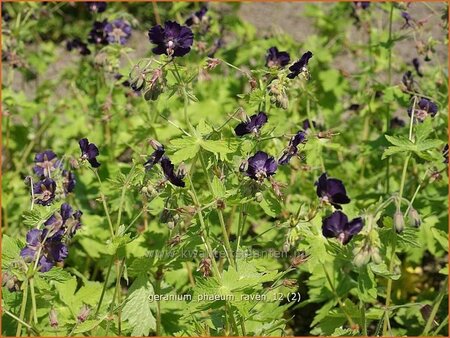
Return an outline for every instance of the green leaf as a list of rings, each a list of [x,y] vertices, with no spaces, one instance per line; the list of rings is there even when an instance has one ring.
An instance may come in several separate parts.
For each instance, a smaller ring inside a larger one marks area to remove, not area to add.
[[[215,198],[220,198],[225,197],[226,190],[224,185],[222,181],[216,176],[214,176],[212,182],[212,187],[213,193]]]
[[[86,320],[85,322],[78,324],[76,328],[73,333],[78,334],[90,331],[97,327],[101,322],[100,320]]]
[[[281,211],[282,208],[280,203],[278,199],[277,199],[271,195],[267,195],[269,196],[264,196],[263,200],[259,203],[262,208],[266,214],[272,217],[276,217]]]
[[[23,245],[21,242],[16,239],[12,238],[7,235],[3,235],[2,240],[2,267],[4,267],[9,264],[12,260],[19,258],[20,252]]]
[[[231,148],[234,146],[230,143],[226,141],[222,140],[202,140],[201,144],[202,148],[217,155],[222,160],[226,159],[226,154],[231,153],[235,150]]]
[[[131,336],[145,336],[149,334],[151,330],[156,330],[156,322],[150,307],[150,298],[154,293],[153,287],[145,274],[140,274],[133,283],[130,288],[128,296],[122,312],[123,320],[128,322],[132,329]]]
[[[170,143],[176,150],[174,154],[171,156],[171,160],[175,163],[178,163],[195,157],[198,152],[200,148],[200,141],[202,140],[194,137],[183,137],[181,138],[172,140]]]

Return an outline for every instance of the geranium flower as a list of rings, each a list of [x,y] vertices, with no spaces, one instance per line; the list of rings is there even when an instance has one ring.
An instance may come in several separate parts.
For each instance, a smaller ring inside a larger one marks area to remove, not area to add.
[[[72,237],[81,226],[81,220],[82,212],[79,210],[74,212],[71,206],[66,203],[62,203],[61,207],[59,212],[55,212],[48,220],[44,222],[46,228],[50,235],[57,234],[66,234],[71,237]]]
[[[158,55],[165,54],[169,56],[184,56],[190,51],[193,41],[194,36],[190,28],[186,26],[182,26],[176,22],[172,21],[166,21],[163,28],[161,25],[157,25],[151,28],[148,33],[149,38],[152,43],[158,45],[151,50]]]
[[[202,6],[200,10],[194,13],[187,19],[186,19],[185,23],[187,26],[191,26],[195,24],[199,24],[202,20],[204,18],[206,18],[205,15],[207,13],[208,9],[206,6]]]
[[[247,121],[242,122],[236,126],[234,130],[237,136],[242,136],[251,133],[257,133],[268,120],[267,114],[263,112],[259,112],[259,113],[253,115],[249,117]]]
[[[322,232],[324,237],[331,238],[335,238],[343,244],[347,244],[353,237],[361,231],[364,225],[363,219],[359,217],[354,219],[349,222],[348,218],[345,214],[340,211],[336,211],[327,217],[322,220]]]
[[[436,104],[430,100],[429,100],[425,98],[421,98],[417,104],[417,105],[414,112],[414,118],[418,120],[416,121],[423,122],[429,114],[432,118],[433,117],[437,114],[438,110],[438,108]],[[409,116],[411,116],[412,111],[413,107],[409,107],[407,111]]]
[[[96,145],[92,143],[89,143],[88,138],[84,138],[79,141],[79,143],[80,149],[82,153],[81,158],[83,160],[88,160],[92,167],[96,168],[100,166],[101,164],[97,161],[96,157],[99,155],[99,151]]]
[[[33,184],[33,192],[36,203],[39,204],[46,206],[51,204],[52,203],[55,196],[56,185],[55,181],[50,178],[44,178],[44,179],[37,182]]]
[[[176,173],[174,167],[174,166],[168,157],[164,156],[160,161],[161,167],[167,180],[176,186],[181,187],[185,187],[185,183],[183,179],[185,175],[180,169]]]
[[[307,67],[309,61],[312,57],[313,56],[312,52],[308,51],[309,52],[304,53],[300,59],[301,60],[299,60],[289,67],[290,72],[287,76],[288,78],[293,79],[299,75],[301,73],[308,72]]]
[[[318,196],[323,202],[332,204],[336,209],[341,209],[340,204],[347,204],[350,202],[350,198],[347,195],[346,190],[341,180],[333,178],[327,178],[327,174],[323,173],[315,184],[317,187],[316,191]]]
[[[47,236],[47,231],[45,230],[31,229],[26,236],[26,247],[21,250],[20,254],[26,262],[34,262],[38,259],[38,266],[41,272],[47,272],[58,262],[62,262],[68,255],[68,248],[62,241],[62,237],[59,233],[51,237]],[[39,257],[36,257],[38,253],[40,247],[41,248]]]
[[[408,71],[404,73],[402,77],[402,83],[408,91],[414,91],[414,79],[411,71]]]
[[[289,163],[290,159],[298,153],[298,145],[306,140],[306,136],[305,132],[301,131],[298,131],[290,140],[287,149],[285,150],[284,151],[282,155],[278,161],[279,164],[282,165]]]
[[[66,47],[67,51],[78,50],[81,55],[87,55],[91,54],[91,51],[88,49],[87,44],[83,43],[79,38],[76,38],[71,40],[66,43]]]
[[[75,175],[71,172],[67,170],[63,170],[62,173],[63,180],[63,184],[64,192],[66,195],[74,190],[76,182],[75,177]]]
[[[107,41],[110,43],[118,43],[123,45],[127,42],[131,35],[132,29],[129,23],[122,19],[117,19],[110,23],[106,23],[104,30],[107,36]]]
[[[34,171],[38,176],[43,177],[51,177],[51,173],[60,167],[61,164],[57,157],[57,156],[54,152],[50,150],[46,150],[45,152],[39,153],[35,155],[35,162]]]
[[[277,47],[272,47],[267,50],[266,57],[266,66],[270,68],[274,67],[277,68],[282,68],[286,66],[290,61],[290,57],[288,52],[282,51],[278,51]]]
[[[423,77],[423,74],[420,69],[420,62],[418,58],[413,58],[412,62],[414,69],[415,67],[416,72],[419,77]]]
[[[253,179],[261,182],[266,178],[270,176],[274,175],[277,169],[277,163],[274,158],[270,156],[266,153],[262,151],[258,151],[255,155],[251,156],[248,160],[248,165],[246,170],[246,174]]]
[[[106,19],[102,21],[95,21],[91,30],[88,35],[88,42],[94,44],[99,44],[104,45],[108,44],[107,33],[106,35],[105,26],[107,25],[107,21]]]
[[[165,152],[164,146],[159,143],[160,142],[152,141],[152,146],[155,150],[144,164],[145,170],[147,171],[151,169],[154,165],[160,162]]]
[[[97,13],[101,13],[105,11],[107,7],[107,3],[105,2],[86,2],[85,4],[90,12]]]

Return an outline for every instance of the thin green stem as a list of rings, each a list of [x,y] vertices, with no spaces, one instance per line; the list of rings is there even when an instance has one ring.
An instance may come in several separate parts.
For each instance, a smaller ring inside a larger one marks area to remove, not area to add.
[[[38,336],[40,336],[40,332],[32,326],[24,321],[22,320],[11,312],[6,309],[3,308],[2,311],[3,312],[27,328],[32,331]]]
[[[37,316],[36,297],[35,292],[34,279],[32,276],[29,280],[30,290],[31,299],[32,303],[32,316],[34,324],[34,325],[38,325]]]
[[[25,311],[27,302],[28,290],[28,280],[27,278],[24,282],[23,291],[23,296],[20,311],[18,325],[16,332],[16,337],[20,336],[21,335],[23,319],[24,319]]]
[[[225,249],[231,265],[234,268],[236,268],[235,262],[232,249],[230,244],[226,227],[223,216],[223,214],[222,210],[218,209],[217,210],[219,220],[221,227]],[[208,171],[205,160],[202,153],[200,151],[199,153],[199,157],[204,174],[206,176],[207,182],[208,187],[212,195],[213,197],[214,195],[214,191],[208,173]]]
[[[114,256],[111,256],[111,260],[110,261],[105,279],[100,297],[95,314],[95,316],[97,316],[100,310],[104,297],[106,291],[107,283],[109,279],[113,263],[114,263]]]
[[[434,323],[437,312],[442,301],[448,289],[447,290],[448,282],[448,277],[447,277],[444,282],[442,287],[434,304],[431,312],[423,332],[422,332],[421,336],[427,336]]]
[[[111,236],[114,237],[114,231],[113,226],[110,215],[108,207],[106,202],[106,198],[102,191],[102,182],[100,177],[98,174],[97,170],[95,169],[90,168],[94,173],[100,185],[99,189],[102,202],[103,206],[108,222],[110,230]]]
[[[156,318],[156,336],[161,336],[161,306],[160,301],[158,296],[156,304],[157,305]],[[155,293],[156,295],[160,295],[161,289],[161,280],[160,278],[156,278],[155,289]]]
[[[348,322],[351,328],[355,327],[354,326],[354,323],[351,317],[346,311],[345,305],[342,301],[337,293],[337,292],[327,270],[325,266],[322,262],[322,266],[327,280],[338,303]]]

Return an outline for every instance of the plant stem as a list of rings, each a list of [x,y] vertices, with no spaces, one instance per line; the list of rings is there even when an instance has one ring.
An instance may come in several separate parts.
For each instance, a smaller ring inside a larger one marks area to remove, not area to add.
[[[161,306],[160,301],[158,296],[158,299],[156,303],[157,304],[156,319],[156,336],[161,336]],[[161,279],[157,277],[156,279],[155,288],[155,293],[156,295],[160,295],[161,287]]]
[[[224,242],[225,248],[230,264],[233,268],[236,268],[235,262],[232,249],[230,244],[226,227],[223,216],[223,211],[218,208],[217,207],[217,211],[221,227]],[[199,155],[199,157],[204,174],[206,176],[207,182],[208,187],[212,195],[214,197],[214,193],[213,189],[212,184],[209,177],[207,167],[203,155],[200,150]]]
[[[21,335],[23,319],[24,319],[25,311],[27,302],[28,290],[28,280],[27,278],[24,282],[23,295],[20,311],[18,323],[18,326],[16,332],[16,337],[20,336]]]
[[[105,196],[102,191],[102,182],[100,178],[96,169],[89,168],[94,172],[94,173],[100,185],[99,192],[100,190],[100,194],[102,201],[103,207],[107,218],[110,230],[111,236],[114,237],[114,231],[113,226],[110,215],[108,207],[106,203],[106,199]]]
[[[103,287],[97,308],[95,314],[95,316],[97,316],[100,310],[104,297],[106,291],[107,283],[109,279],[112,266],[114,262],[114,254],[111,258],[108,268],[104,283]]]
[[[11,312],[3,308],[2,311],[3,312],[15,320],[19,323],[26,327],[30,330],[34,332],[37,336],[40,336],[40,334],[38,330],[33,327],[29,324],[22,320]]]
[[[350,315],[346,312],[345,305],[340,298],[332,282],[331,278],[328,273],[324,264],[322,262],[322,266],[325,273],[326,278],[338,303],[341,309],[348,321],[351,328],[354,328],[354,323]]]
[[[448,289],[447,290],[448,282],[448,277],[447,277],[444,282],[442,287],[433,306],[432,310],[428,319],[425,327],[423,332],[422,332],[421,336],[427,336],[435,320],[436,315],[440,305]]]
[[[34,279],[32,276],[29,280],[30,290],[32,305],[32,314],[34,325],[36,325],[38,324],[37,317],[37,312],[36,301],[34,283]]]

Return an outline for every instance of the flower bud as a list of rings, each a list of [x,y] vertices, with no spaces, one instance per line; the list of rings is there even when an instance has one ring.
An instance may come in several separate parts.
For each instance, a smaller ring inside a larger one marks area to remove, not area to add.
[[[405,226],[404,219],[403,215],[400,210],[398,210],[394,213],[393,220],[394,226],[397,233],[401,233],[403,230]]]
[[[262,202],[263,198],[263,194],[261,192],[257,192],[255,195],[255,199],[257,203],[258,201],[258,203]]]
[[[282,281],[282,285],[289,288],[295,288],[297,285],[297,281],[293,279],[285,279]]]
[[[420,216],[416,209],[412,208],[409,211],[408,215],[409,217],[410,225],[414,227],[418,227],[421,225],[421,221]]]
[[[59,324],[57,317],[57,315],[56,310],[52,307],[49,313],[49,318],[50,326],[53,328],[57,328]]]
[[[376,264],[380,264],[382,261],[382,259],[379,252],[379,248],[375,247],[373,249],[372,247],[371,258],[372,262]]]
[[[86,321],[90,313],[90,309],[91,310],[87,305],[83,305],[83,306],[80,310],[80,311],[77,316],[77,319],[79,323]]]
[[[357,267],[360,267],[367,264],[369,261],[371,257],[369,252],[364,248],[363,248],[356,254],[353,260],[353,264]]]

